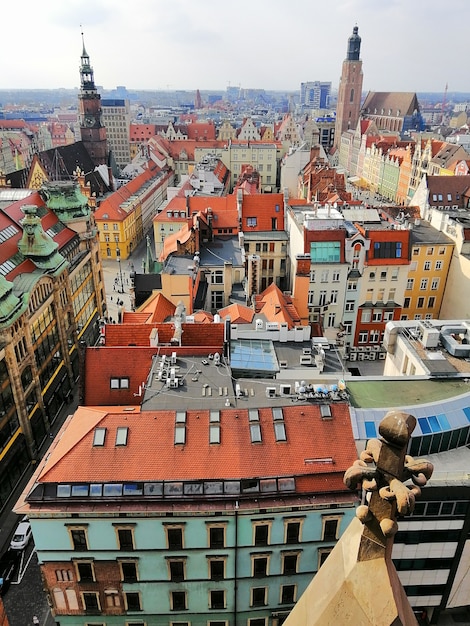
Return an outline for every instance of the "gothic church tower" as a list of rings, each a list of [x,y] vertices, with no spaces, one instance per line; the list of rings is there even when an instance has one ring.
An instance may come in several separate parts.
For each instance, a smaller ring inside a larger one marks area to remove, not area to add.
[[[90,60],[83,40],[83,51],[81,57],[80,74],[81,80],[81,84],[79,96],[79,118],[81,139],[96,166],[101,165],[108,165],[109,153],[106,131],[102,121],[101,101],[101,97],[96,88],[94,81],[93,70],[90,64]]]
[[[350,129],[355,129],[359,120],[363,82],[362,63],[360,59],[360,53],[361,39],[358,33],[358,27],[354,26],[352,35],[348,40],[347,56],[343,63],[341,76],[338,91],[334,145],[337,149],[340,146],[342,133]]]

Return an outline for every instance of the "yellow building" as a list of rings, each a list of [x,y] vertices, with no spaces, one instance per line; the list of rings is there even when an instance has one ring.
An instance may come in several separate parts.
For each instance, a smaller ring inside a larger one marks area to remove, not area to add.
[[[455,243],[443,233],[433,227],[428,223],[417,219],[414,223],[411,235],[411,260],[401,318],[403,320],[439,319],[441,306]]]
[[[173,179],[172,174],[167,170],[152,165],[141,174],[121,187],[101,202],[94,215],[100,234],[100,247],[102,258],[109,259],[127,259],[143,238],[144,234],[152,227],[152,219],[162,203],[166,198],[166,190],[168,185]]]

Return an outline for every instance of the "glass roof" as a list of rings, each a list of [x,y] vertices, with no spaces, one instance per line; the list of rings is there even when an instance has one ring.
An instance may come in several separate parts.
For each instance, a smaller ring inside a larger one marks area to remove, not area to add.
[[[279,366],[272,341],[257,339],[231,340],[231,366],[232,370],[244,371],[252,373],[257,372],[263,374],[276,374],[279,370]]]

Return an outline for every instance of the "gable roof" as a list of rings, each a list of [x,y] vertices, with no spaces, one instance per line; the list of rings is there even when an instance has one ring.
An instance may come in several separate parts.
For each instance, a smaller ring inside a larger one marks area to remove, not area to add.
[[[186,411],[186,442],[184,446],[174,444],[175,411],[124,411],[110,407],[101,409],[80,407],[65,427],[39,473],[38,481],[60,483],[178,480],[239,479],[249,477],[296,476],[296,492],[346,491],[341,476],[357,457],[347,403],[331,405],[332,420],[321,420],[320,405],[284,406],[283,415],[287,436],[286,441],[276,441],[272,408],[258,408],[262,440],[254,444],[251,440],[247,409],[229,409],[220,411],[221,441],[218,445],[209,444],[209,410]],[[128,427],[127,445],[115,446],[117,427]],[[92,445],[96,426],[107,429],[103,446]]]

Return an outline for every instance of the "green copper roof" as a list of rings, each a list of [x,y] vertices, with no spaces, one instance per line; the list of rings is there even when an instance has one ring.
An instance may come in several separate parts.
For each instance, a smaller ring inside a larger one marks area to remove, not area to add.
[[[38,207],[34,205],[23,205],[22,210],[25,216],[21,221],[23,229],[23,235],[18,244],[18,248],[25,258],[30,259],[39,269],[43,270],[49,274],[59,274],[69,264],[61,254],[57,252],[58,244],[49,236],[43,231],[41,220],[37,214]]]
[[[4,328],[10,326],[26,309],[28,305],[28,301],[25,294],[21,294],[19,297],[13,293],[13,283],[7,281],[3,275],[0,275],[0,328]]]
[[[77,183],[72,181],[55,181],[45,183],[41,189],[41,194],[44,198],[48,208],[52,210],[62,222],[66,223],[77,218],[83,219],[84,217],[88,218],[90,214],[90,209],[88,205],[88,199],[82,193]]]

